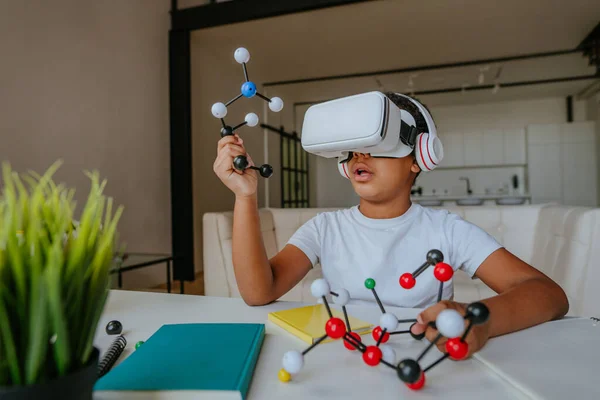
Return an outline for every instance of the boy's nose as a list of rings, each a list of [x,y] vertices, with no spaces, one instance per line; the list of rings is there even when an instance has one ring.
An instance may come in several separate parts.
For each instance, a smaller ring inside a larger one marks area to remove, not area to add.
[[[370,153],[360,153],[354,152],[353,154],[354,158],[361,158],[359,157],[366,158],[370,158]]]

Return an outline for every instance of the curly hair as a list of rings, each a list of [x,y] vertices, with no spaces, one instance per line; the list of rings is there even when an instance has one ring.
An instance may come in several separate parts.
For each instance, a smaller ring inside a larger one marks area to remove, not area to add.
[[[427,106],[422,102],[416,98],[408,95],[400,96],[396,93],[392,92],[385,92],[384,94],[397,106],[401,109],[408,111],[412,115],[415,120],[418,133],[427,132],[427,124],[424,117],[419,110],[417,106],[405,97],[406,96],[414,100],[418,101],[431,115],[431,112]],[[420,170],[416,175],[412,185],[414,185],[417,179],[421,172]],[[415,149],[409,154],[416,158],[415,153]]]

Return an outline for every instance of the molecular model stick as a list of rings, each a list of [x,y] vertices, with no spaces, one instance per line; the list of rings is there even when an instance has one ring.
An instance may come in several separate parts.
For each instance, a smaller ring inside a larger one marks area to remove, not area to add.
[[[305,355],[328,337],[335,339],[343,339],[344,346],[350,350],[357,350],[362,353],[363,360],[368,366],[384,365],[395,370],[400,380],[413,390],[421,389],[425,383],[425,373],[450,356],[453,360],[462,360],[468,353],[468,345],[465,340],[473,325],[484,324],[488,320],[489,310],[483,303],[475,302],[468,305],[464,316],[452,309],[446,309],[440,312],[435,320],[428,324],[439,332],[436,336],[415,360],[410,358],[402,359],[396,366],[396,354],[393,348],[385,344],[393,334],[410,333],[414,339],[420,340],[426,335],[414,335],[411,329],[396,331],[399,323],[416,323],[416,319],[398,320],[394,314],[386,312],[375,289],[376,281],[369,277],[364,284],[366,289],[371,290],[382,313],[378,325],[371,333],[377,344],[368,346],[362,343],[360,335],[351,330],[346,308],[351,296],[346,289],[331,290],[328,282],[324,279],[316,279],[311,286],[312,295],[323,300],[329,316],[325,326],[325,334],[302,352],[294,350],[285,353],[282,360],[282,369],[277,373],[280,381],[287,382],[302,370]],[[399,284],[409,289],[415,286],[415,277],[421,274],[430,266],[435,265],[434,275],[440,282],[440,289],[438,295],[438,302],[440,301],[444,283],[452,277],[453,271],[449,265],[443,263],[443,254],[438,250],[432,250],[427,253],[427,261],[412,274],[403,274]],[[419,362],[443,336],[448,338],[443,355],[423,370]],[[326,295],[331,294],[335,303],[341,305],[346,322],[333,316]]]
[[[242,63],[245,80],[241,87],[241,93],[226,103],[218,102],[212,105],[211,111],[214,117],[219,118],[222,124],[221,137],[233,135],[235,131],[245,125],[252,127],[256,126],[260,120],[255,113],[248,113],[245,117],[245,121],[233,127],[227,125],[224,119],[227,113],[229,106],[242,97],[250,98],[257,96],[266,101],[271,111],[278,112],[282,110],[284,105],[282,99],[278,97],[269,98],[258,92],[255,84],[249,80],[247,68],[247,64],[250,58],[250,54],[246,48],[241,47],[235,50],[234,55],[235,60],[241,65]],[[273,173],[273,169],[269,164],[264,164],[259,167],[250,166],[246,156],[240,155],[234,158],[233,165],[236,169],[242,171],[248,168],[253,169],[258,171],[262,177],[269,178]]]
[[[410,289],[414,287],[416,283],[416,278],[426,270],[430,266],[435,265],[434,270],[434,276],[440,282],[437,300],[437,302],[440,302],[442,298],[444,282],[449,281],[453,275],[453,268],[449,265],[443,262],[444,258],[441,251],[434,249],[428,252],[426,256],[426,261],[412,273],[406,273],[402,274],[399,280],[399,285],[405,289]]]

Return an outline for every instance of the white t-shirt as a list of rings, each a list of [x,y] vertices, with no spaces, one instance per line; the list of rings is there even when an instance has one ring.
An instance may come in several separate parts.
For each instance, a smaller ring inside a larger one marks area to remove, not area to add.
[[[400,276],[406,272],[412,273],[426,261],[426,253],[435,248],[443,253],[444,259],[455,271],[460,268],[472,277],[482,262],[493,252],[501,247],[495,239],[480,228],[445,210],[437,210],[413,204],[402,216],[389,219],[371,219],[362,214],[358,206],[340,210],[320,213],[305,223],[293,234],[288,243],[297,247],[305,253],[314,265],[320,262],[324,278],[329,282],[332,292],[337,288],[344,288],[349,291],[352,303],[375,302],[373,293],[364,286],[365,279],[371,278],[376,281],[376,291],[383,304],[401,307],[424,308],[436,303],[440,283],[433,275],[433,266],[429,267],[416,278],[416,285],[411,289],[403,289],[399,283]],[[444,283],[442,299],[451,299],[453,295],[453,284],[451,280]]]

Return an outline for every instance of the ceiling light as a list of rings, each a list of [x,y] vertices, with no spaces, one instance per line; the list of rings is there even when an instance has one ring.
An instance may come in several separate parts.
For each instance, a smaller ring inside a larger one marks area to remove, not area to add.
[[[413,77],[414,78],[415,78],[419,75],[417,74],[411,74],[410,76],[409,74],[408,86],[412,88],[414,85]]]
[[[483,67],[481,67],[479,68],[479,72],[478,81],[479,85],[483,85],[485,78],[484,72],[487,72],[491,66],[487,65]]]

